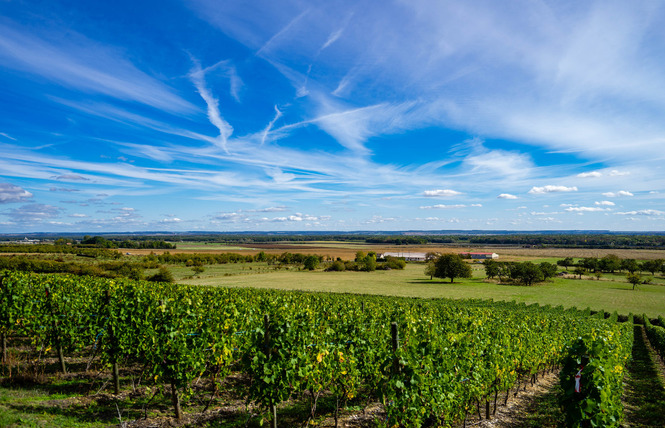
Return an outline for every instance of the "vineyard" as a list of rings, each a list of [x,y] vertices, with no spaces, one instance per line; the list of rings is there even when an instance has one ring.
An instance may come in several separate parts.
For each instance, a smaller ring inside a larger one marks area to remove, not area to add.
[[[168,396],[175,419],[186,419],[188,410],[203,414],[234,378],[237,396],[244,397],[248,415],[278,426],[283,403],[296,400],[304,403],[303,425],[316,420],[322,401],[335,403],[331,412],[336,422],[341,406],[366,406],[371,402],[381,402],[384,411],[374,424],[380,426],[440,426],[463,425],[472,414],[488,418],[509,395],[546,372],[560,370],[561,400],[568,426],[619,426],[623,417],[621,400],[624,369],[633,343],[633,322],[618,323],[616,313],[606,319],[604,312],[591,316],[585,311],[510,303],[414,299],[161,284],[127,280],[16,273],[5,273],[0,280],[0,328],[5,377],[17,376],[20,371],[35,370],[49,357],[56,357],[59,372],[71,370],[72,361],[87,360],[85,371],[91,379],[105,379],[114,393],[139,385],[150,399],[136,406],[144,413],[157,394]],[[663,343],[662,327],[648,325],[656,343]],[[12,367],[20,354],[26,363]],[[133,419],[142,417],[138,409]]]

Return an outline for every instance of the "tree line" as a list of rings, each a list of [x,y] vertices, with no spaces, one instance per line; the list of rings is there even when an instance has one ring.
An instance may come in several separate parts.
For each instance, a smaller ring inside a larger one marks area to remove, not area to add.
[[[567,257],[561,260],[557,261],[557,265],[567,268],[572,267],[575,273],[581,274],[589,272],[598,273],[605,273],[624,272],[628,273],[643,272],[650,272],[653,276],[658,272],[665,274],[665,260],[661,259],[639,262],[632,258],[622,259],[612,253],[600,258],[589,257],[580,259],[576,262],[572,257]]]
[[[543,262],[538,264],[531,262],[500,262],[490,259],[484,262],[485,271],[487,278],[491,279],[498,278],[500,282],[511,282],[528,286],[544,281],[555,276],[557,269],[556,265],[547,262]],[[433,278],[449,278],[452,284],[455,278],[472,278],[472,267],[458,254],[450,254],[439,255],[428,262],[425,269],[425,274]]]

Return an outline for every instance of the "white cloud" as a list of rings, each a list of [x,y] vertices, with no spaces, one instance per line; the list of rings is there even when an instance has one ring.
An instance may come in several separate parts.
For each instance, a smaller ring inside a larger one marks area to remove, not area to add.
[[[179,218],[175,217],[169,217],[161,220],[160,223],[168,224],[171,223],[179,223],[183,221]]]
[[[9,183],[0,183],[0,203],[6,203],[19,202],[32,197],[32,193],[25,190],[20,187],[13,185]]]
[[[597,171],[592,171],[594,172],[583,173],[577,174],[577,177],[584,178],[588,178],[590,177],[594,178],[601,177],[602,175],[602,173]]]
[[[282,212],[287,210],[287,207],[282,206],[279,206],[275,207],[270,207],[258,209],[254,209],[244,210],[246,212]]]
[[[423,192],[423,196],[430,197],[450,197],[459,195],[462,193],[457,191],[449,189],[439,189],[435,190],[427,190]]]
[[[463,204],[448,205],[440,204],[436,204],[438,205],[428,206],[421,206],[418,208],[423,209],[453,209],[464,208],[467,206]]]
[[[396,220],[398,219],[391,217],[384,217],[379,215],[375,215],[368,219],[361,222],[363,224],[378,224],[397,221]]]
[[[615,203],[610,201],[597,201],[596,200],[595,205],[606,206],[615,206]]]
[[[575,186],[570,187],[554,185],[548,185],[541,187],[534,187],[527,193],[534,194],[543,194],[557,192],[569,192],[578,191],[578,188]]]
[[[649,209],[643,209],[645,210],[640,210],[624,212],[618,212],[614,214],[621,215],[631,215],[652,216],[658,216],[665,215],[665,212],[659,210]]]
[[[228,212],[224,213],[220,213],[214,216],[213,215],[213,220],[227,222],[227,221],[232,222],[236,222],[241,221],[247,219],[247,217],[243,215],[238,212]]]
[[[503,193],[499,195],[498,194],[497,198],[502,199],[517,199],[519,198],[515,195],[506,193]]]
[[[594,207],[586,207],[582,206],[584,207],[569,207],[565,209],[566,211],[571,212],[597,212],[606,211],[610,210],[608,208]]]
[[[609,176],[625,176],[630,175],[630,172],[623,172],[616,170],[612,170],[611,172],[610,170]]]
[[[634,194],[628,191],[622,190],[621,191],[615,192],[610,192],[602,193],[603,196],[610,197],[623,197],[634,196]]]

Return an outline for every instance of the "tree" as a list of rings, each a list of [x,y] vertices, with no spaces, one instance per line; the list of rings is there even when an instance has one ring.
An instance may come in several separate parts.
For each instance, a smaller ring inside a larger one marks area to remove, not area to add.
[[[558,261],[557,260],[557,265],[562,266],[567,269],[568,267],[573,265],[574,263],[573,258],[571,257],[567,257],[563,259]]]
[[[610,272],[612,273],[617,270],[621,269],[621,259],[617,256],[613,254],[608,254],[599,260],[599,268],[604,272]]]
[[[435,260],[435,270],[433,276],[439,278],[450,278],[450,282],[453,283],[455,278],[472,278],[472,271],[470,266],[457,254],[443,254]]]
[[[640,275],[636,273],[632,272],[629,272],[626,277],[629,283],[633,284],[633,290],[635,290],[635,288],[642,280]]]
[[[538,265],[542,273],[544,279],[553,278],[556,274],[557,268],[554,264],[547,262],[542,262]]]
[[[430,276],[430,280],[433,279],[436,269],[435,260],[430,260],[427,264],[424,271],[425,275]]]
[[[484,261],[485,272],[487,277],[487,278],[492,279],[497,276],[498,276],[500,272],[500,268],[499,263],[494,260],[490,259],[488,259]]]
[[[311,256],[306,257],[304,261],[304,265],[305,269],[312,270],[316,269],[318,267],[319,263],[319,259],[318,257],[314,255],[309,255]]]
[[[633,259],[625,259],[621,261],[621,269],[626,271],[632,274],[639,270],[639,266],[637,262]]]
[[[204,272],[205,270],[205,268],[203,266],[195,265],[192,268],[192,272],[193,270],[194,274],[198,275]]]
[[[641,268],[641,269],[649,272],[653,275],[655,275],[655,273],[659,271],[663,268],[664,262],[661,258],[656,260],[648,260],[642,263]]]
[[[580,263],[586,270],[595,272],[598,268],[598,263],[599,265],[598,259],[593,257],[588,257],[590,258],[584,258]]]
[[[360,270],[369,272],[377,270],[376,269],[377,263],[375,253],[370,253],[359,260],[358,262],[360,265]]]
[[[586,269],[585,268],[581,266],[576,266],[573,272],[577,275],[579,275],[579,279],[582,279],[582,275],[586,273]]]
[[[267,259],[266,253],[264,251],[260,251],[255,257],[255,260],[258,262],[265,262]]]
[[[538,265],[528,261],[523,263],[522,263],[519,271],[519,275],[518,279],[527,286],[531,286],[535,282],[541,282],[544,278],[543,273]]]

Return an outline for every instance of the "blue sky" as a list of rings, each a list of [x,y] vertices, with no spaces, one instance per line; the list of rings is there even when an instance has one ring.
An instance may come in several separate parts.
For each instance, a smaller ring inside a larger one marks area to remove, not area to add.
[[[5,1],[0,6],[0,233],[21,232],[212,231],[476,229],[547,230],[596,229],[643,231],[665,231],[665,26],[665,5],[651,1],[507,1],[212,1]]]

